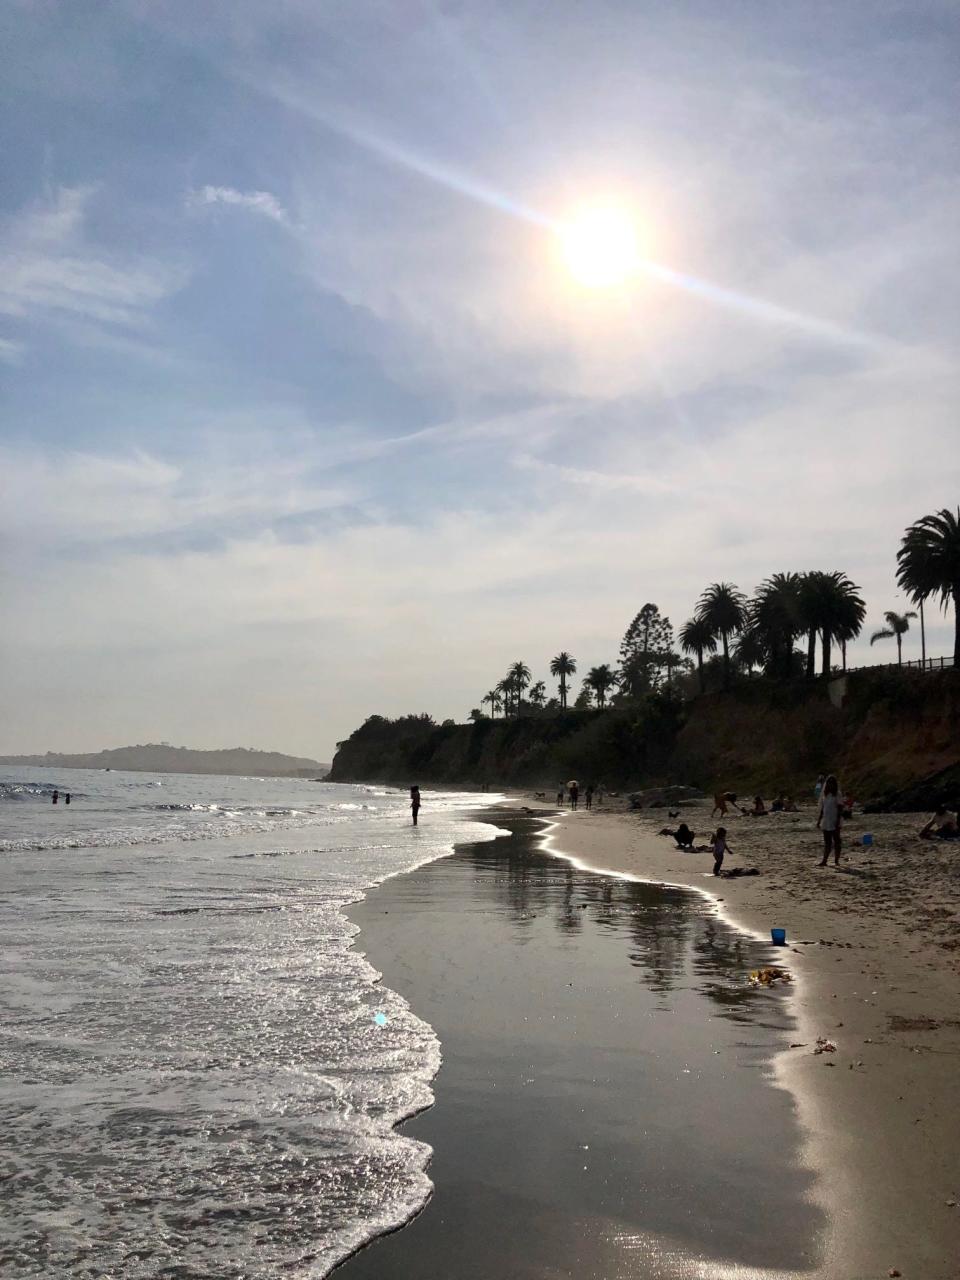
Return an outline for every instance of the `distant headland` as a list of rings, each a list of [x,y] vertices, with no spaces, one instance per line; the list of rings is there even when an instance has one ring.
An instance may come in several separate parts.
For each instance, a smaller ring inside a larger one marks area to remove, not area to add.
[[[197,750],[160,743],[128,746],[88,753],[70,754],[50,752],[38,755],[0,755],[0,765],[37,766],[71,769],[105,769],[143,772],[304,777],[321,778],[329,769],[329,765],[309,758],[292,756],[281,753],[240,747],[209,750]]]

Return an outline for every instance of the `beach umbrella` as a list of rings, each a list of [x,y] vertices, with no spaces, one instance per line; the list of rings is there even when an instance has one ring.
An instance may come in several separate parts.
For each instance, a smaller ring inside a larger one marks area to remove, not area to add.
[[[569,787],[579,786],[578,780],[570,780],[566,785]]]

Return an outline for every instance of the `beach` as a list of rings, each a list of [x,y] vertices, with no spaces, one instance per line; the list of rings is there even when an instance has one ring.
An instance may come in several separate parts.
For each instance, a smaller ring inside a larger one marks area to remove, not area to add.
[[[487,816],[502,831],[497,841],[458,847],[454,855],[383,883],[348,911],[360,931],[355,945],[439,1037],[443,1062],[433,1085],[435,1104],[400,1130],[431,1147],[432,1199],[413,1222],[346,1261],[337,1271],[338,1280],[422,1280],[569,1277],[573,1280],[770,1280],[818,1273],[827,1223],[807,1164],[795,1100],[776,1080],[775,1061],[797,1034],[788,988],[751,985],[750,972],[777,959],[769,940],[751,938],[719,917],[711,904],[698,895],[581,870],[541,849],[543,820],[500,808]]]
[[[754,819],[734,813],[723,819],[733,851],[724,868],[757,868],[758,876],[715,879],[710,853],[683,853],[657,831],[683,820],[704,839],[714,829],[709,801],[683,805],[680,818],[669,821],[667,807],[628,812],[622,799],[606,797],[603,808],[562,813],[545,837],[548,848],[587,867],[687,887],[715,898],[725,918],[763,938],[773,926],[787,929],[787,946],[778,952],[794,976],[791,1002],[798,1020],[797,1033],[777,1064],[779,1078],[795,1094],[806,1139],[805,1157],[818,1174],[818,1198],[829,1218],[822,1274],[832,1280],[897,1273],[926,1280],[946,1280],[960,1276],[960,1126],[956,1095],[960,1066],[960,961],[957,888],[960,877],[960,844],[918,840],[919,815],[856,815],[844,828],[845,850],[840,869],[818,867],[821,850],[812,801],[798,812]],[[816,1053],[818,1037],[835,1044],[835,1051]],[[873,834],[873,846],[862,845],[863,833]]]

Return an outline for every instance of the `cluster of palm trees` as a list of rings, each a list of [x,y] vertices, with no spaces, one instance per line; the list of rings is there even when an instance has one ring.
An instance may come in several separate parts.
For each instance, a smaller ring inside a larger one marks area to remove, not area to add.
[[[547,702],[547,687],[543,680],[531,684],[531,671],[525,663],[519,661],[512,664],[501,681],[484,695],[481,701],[482,705],[489,706],[491,719],[501,710],[505,717],[521,715],[525,691],[529,689],[526,702],[531,706],[542,709]],[[608,692],[617,682],[617,677],[609,665],[604,664],[590,670],[584,678],[583,687],[577,701],[578,705],[588,705],[594,697],[597,706],[602,709],[606,704]],[[569,680],[577,671],[576,659],[566,651],[562,651],[550,661],[550,673],[558,679],[558,708],[564,711],[568,705]]]
[[[696,657],[702,690],[704,657],[722,647],[724,685],[729,685],[732,662],[746,672],[759,668],[773,677],[788,677],[799,674],[795,643],[803,638],[807,645],[802,669],[807,676],[815,675],[818,641],[821,647],[823,674],[830,673],[833,643],[840,645],[845,670],[847,644],[860,634],[867,609],[856,585],[841,571],[814,571],[803,573],[774,573],[761,584],[750,601],[732,583],[722,582],[709,585],[700,597],[693,618],[683,625],[679,634],[681,650]]]
[[[861,634],[867,611],[858,587],[843,571],[818,571],[774,573],[761,583],[750,600],[732,582],[714,582],[702,592],[692,617],[679,629],[678,640],[681,651],[695,661],[701,692],[705,686],[705,659],[720,654],[724,688],[729,686],[733,667],[748,674],[758,668],[774,679],[816,675],[819,645],[821,674],[830,675],[835,644],[840,650],[842,670],[846,670],[847,645]],[[952,601],[955,617],[954,664],[960,669],[960,513],[945,508],[915,522],[904,533],[897,556],[897,584],[919,608],[923,659],[926,655],[923,605],[928,598],[938,598],[945,611]],[[531,685],[531,671],[522,661],[512,664],[503,680],[482,698],[492,716],[502,709],[505,716],[521,714],[525,690],[529,689],[528,704],[542,709],[547,702],[546,684],[541,680]],[[593,668],[584,677],[576,705],[606,707],[611,689],[620,687],[618,702],[637,696],[637,661],[630,670],[625,662],[616,670],[607,663]],[[669,684],[671,670],[681,664],[693,669],[693,661],[680,659],[672,650],[672,628],[651,604],[640,613],[655,617],[663,653],[644,650],[642,669],[653,672],[649,688],[655,688],[663,670]],[[902,664],[902,642],[916,611],[900,613],[891,610],[884,613],[885,626],[871,634],[870,644],[890,638],[896,639],[898,664]],[[563,650],[550,661],[550,672],[558,681],[559,710],[568,707],[569,678],[577,672],[576,659]]]

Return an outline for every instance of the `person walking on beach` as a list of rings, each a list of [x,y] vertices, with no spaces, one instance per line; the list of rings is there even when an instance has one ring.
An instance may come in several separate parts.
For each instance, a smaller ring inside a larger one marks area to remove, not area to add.
[[[568,788],[571,809],[575,811],[578,807],[579,787],[578,782],[574,781],[568,784]]]
[[[814,789],[814,793],[815,799],[819,800],[825,783],[825,776],[821,773],[817,779]]]
[[[718,827],[710,842],[709,847],[714,856],[714,864],[713,873],[715,877],[720,875],[725,854],[734,852],[727,843],[726,838],[727,833],[725,827]]]
[[[592,783],[587,785],[585,793],[585,806],[587,810],[592,809],[592,803],[595,789]]]
[[[824,850],[820,866],[826,866],[831,849],[834,855],[834,865],[838,867],[841,854],[841,831],[842,813],[839,784],[835,775],[828,775],[823,783],[816,826],[822,830]]]
[[[418,826],[418,815],[421,805],[420,788],[416,785],[411,787],[410,793],[411,797],[411,801],[412,821],[414,826]]]
[[[561,783],[558,788],[557,793],[557,806],[563,806],[565,797],[565,786]]]

